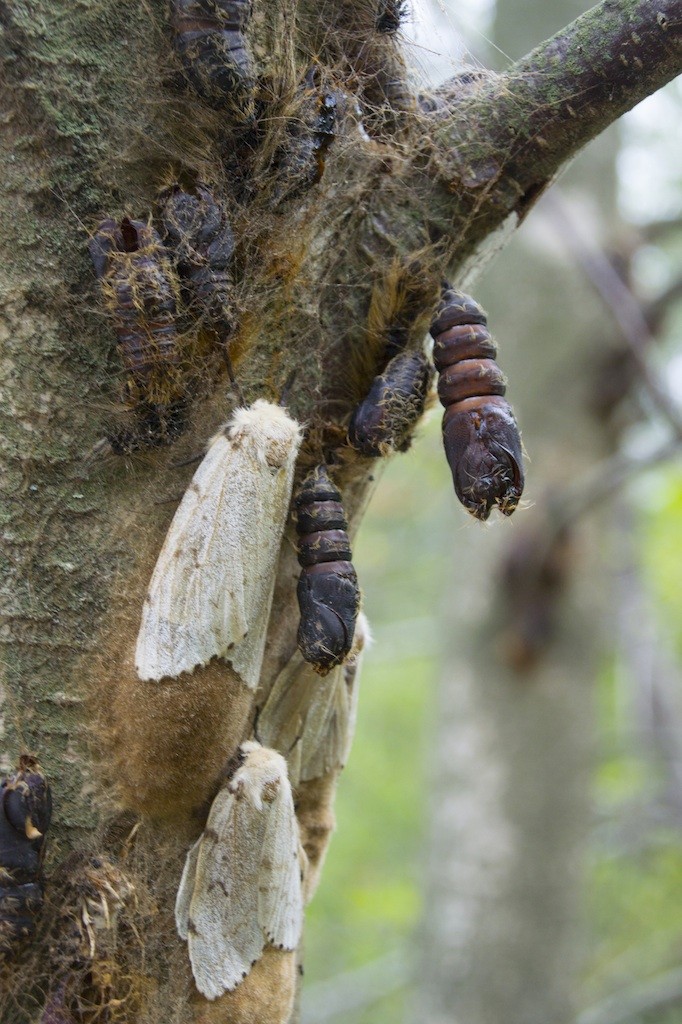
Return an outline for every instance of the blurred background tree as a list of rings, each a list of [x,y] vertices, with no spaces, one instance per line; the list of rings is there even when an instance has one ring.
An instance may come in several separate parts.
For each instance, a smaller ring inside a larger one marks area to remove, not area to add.
[[[357,562],[377,642],[365,665],[358,737],[337,798],[338,829],[309,918],[303,1021],[372,1024],[404,1021],[474,1024],[680,1024],[682,1018],[681,946],[682,706],[679,665],[681,592],[676,554],[681,546],[682,479],[672,454],[680,436],[676,407],[682,363],[674,352],[681,321],[679,135],[682,94],[679,81],[649,100],[584,152],[512,243],[473,289],[488,310],[529,455],[527,505],[513,520],[481,528],[457,508],[441,449],[437,412],[407,460],[395,459],[385,474],[358,539]],[[424,3],[413,11],[414,73],[442,80],[467,61],[503,67],[591,5],[570,0]]]

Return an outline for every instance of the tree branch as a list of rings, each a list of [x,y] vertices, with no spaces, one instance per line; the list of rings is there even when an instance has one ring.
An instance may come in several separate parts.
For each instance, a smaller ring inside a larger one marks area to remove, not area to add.
[[[623,114],[672,79],[682,70],[682,15],[679,0],[604,0],[515,64],[503,75],[467,81],[465,92],[452,97],[447,118],[437,111],[434,138],[436,146],[435,162],[450,191],[456,193],[458,208],[477,199],[470,233],[480,239],[515,212],[521,219],[565,163],[580,149]]]
[[[682,999],[682,969],[675,969],[634,986],[606,999],[580,1014],[577,1024],[626,1024],[640,1019],[642,1014],[657,1011],[662,1012],[680,1003]]]
[[[566,246],[611,312],[639,372],[641,382],[656,407],[668,422],[678,438],[682,437],[682,414],[648,356],[655,344],[655,340],[649,327],[646,311],[627,283],[619,275],[604,251],[588,244],[576,227],[569,213],[569,205],[554,192],[547,200],[550,215],[555,221]]]

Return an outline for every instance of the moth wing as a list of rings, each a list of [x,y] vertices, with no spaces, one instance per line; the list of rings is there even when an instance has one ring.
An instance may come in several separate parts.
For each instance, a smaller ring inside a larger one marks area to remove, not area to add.
[[[160,679],[166,676],[174,677],[208,661],[222,649],[242,639],[247,629],[244,607],[243,580],[229,562],[217,560],[236,555],[226,527],[229,521],[225,513],[239,457],[227,437],[219,435],[212,443],[183,498],[172,521],[156,564],[144,604],[136,651],[136,670],[141,679]]]
[[[299,782],[321,777],[331,770],[344,766],[350,748],[354,726],[353,710],[357,702],[357,687],[347,684],[349,669],[353,668],[353,684],[355,679],[354,661],[334,669],[323,679],[297,650],[279,675],[259,716],[257,730],[262,743],[281,752],[287,759],[290,782],[295,788]]]
[[[293,458],[275,471],[259,460],[253,468],[250,480],[244,480],[241,503],[236,506],[235,520],[239,520],[240,547],[244,580],[244,611],[248,626],[248,635],[236,648],[230,657],[233,667],[252,690],[258,686],[273,595],[282,537],[289,513],[295,462]]]
[[[190,904],[194,889],[197,863],[201,841],[201,836],[187,854],[175,903],[175,919],[178,933],[183,940],[188,940]]]
[[[357,716],[360,674],[364,652],[371,643],[371,635],[366,616],[361,611],[357,621],[354,648],[348,661],[334,671],[330,679],[332,685],[326,702],[317,711],[312,707],[310,729],[307,721],[305,733],[310,735],[311,741],[302,751],[300,779],[306,781],[317,778],[336,768],[343,768],[347,761],[354,736]],[[316,737],[316,742],[312,743],[312,737]]]
[[[321,680],[297,649],[277,677],[265,704],[259,714],[257,725],[258,738],[263,745],[277,750],[286,758],[290,783],[294,788],[298,784],[302,749],[309,707]]]
[[[269,616],[279,547],[288,509],[293,478],[293,459],[277,470],[258,457],[255,443],[245,435],[237,441],[220,434],[212,443],[173,519],[154,571],[145,603],[136,651],[136,669],[140,679],[172,678],[208,662],[214,656],[227,657],[244,681],[253,689],[257,685],[265,642],[265,626]]]
[[[303,903],[299,857],[300,840],[290,784],[287,775],[282,775],[268,814],[259,873],[258,898],[258,920],[269,942],[277,948],[291,950],[296,949],[301,936],[303,917]]]
[[[258,891],[260,867],[267,817],[262,811],[257,810],[247,801],[237,799],[226,786],[214,800],[205,831],[199,842],[194,889],[190,905],[187,925],[189,954],[197,989],[210,1000],[236,988],[262,954],[265,941],[258,914],[259,898]]]
[[[350,744],[348,736],[350,721],[352,692],[347,688],[345,666],[338,666],[326,679],[318,680],[318,686],[321,692],[318,698],[311,706],[303,735],[301,761],[301,782],[321,777],[331,770],[343,767]]]

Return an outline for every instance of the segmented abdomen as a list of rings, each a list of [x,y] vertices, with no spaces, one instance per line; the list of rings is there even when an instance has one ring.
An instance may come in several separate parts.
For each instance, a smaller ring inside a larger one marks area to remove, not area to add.
[[[429,362],[421,351],[397,354],[388,363],[383,373],[375,377],[367,396],[355,409],[349,425],[348,440],[352,447],[364,455],[374,457],[408,449],[414,428],[423,413],[433,374]]]
[[[189,81],[205,102],[219,110],[231,102],[249,116],[253,113],[255,78],[252,59],[244,33],[252,14],[252,0],[173,0],[172,21],[175,47]]]
[[[505,398],[506,380],[495,360],[497,348],[487,328],[487,318],[479,304],[469,296],[445,286],[439,312],[430,329],[434,342],[433,359],[439,374],[438,393],[445,410],[443,421],[444,445],[458,498],[477,519],[486,520],[495,504],[504,515],[512,515],[524,489],[521,442],[513,410]]]
[[[102,222],[90,244],[90,251],[96,271],[100,279],[105,300],[111,312],[124,365],[138,385],[144,385],[156,368],[176,366],[180,361],[176,323],[176,304],[169,263],[159,235],[150,225],[125,217],[119,225],[109,219]]]
[[[298,557],[302,569],[299,580],[297,594],[301,616],[297,639],[302,655],[322,676],[343,662],[351,651],[360,603],[360,593],[356,573],[351,561],[352,555],[340,493],[330,480],[326,467],[322,465],[315,468],[303,481],[295,499],[299,540]]]
[[[236,322],[236,310],[232,299],[233,283],[231,268],[235,244],[231,227],[221,202],[205,184],[198,182],[191,193],[175,183],[161,193],[159,197],[161,219],[166,243],[175,251],[180,273],[197,302],[213,324],[227,336],[233,332]]]

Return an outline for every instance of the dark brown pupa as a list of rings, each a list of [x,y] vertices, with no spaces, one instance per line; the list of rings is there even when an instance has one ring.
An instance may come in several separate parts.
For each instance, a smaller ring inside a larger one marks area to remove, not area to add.
[[[0,782],[0,959],[9,959],[25,941],[35,934],[36,918],[43,905],[42,867],[45,849],[45,836],[50,824],[52,804],[49,785],[37,761],[31,755],[22,755],[17,770]]]
[[[212,108],[220,110],[229,105],[242,112],[245,118],[251,118],[254,112],[256,82],[253,62],[245,32],[252,15],[252,0],[172,0],[171,22],[174,35],[174,44],[187,79],[201,98]]]
[[[176,304],[169,263],[158,233],[148,224],[125,217],[119,224],[108,218],[101,223],[89,245],[90,254],[108,306],[111,310],[123,362],[136,383],[145,385],[158,367],[178,365],[179,359],[175,316]]]
[[[138,430],[121,433],[110,439],[113,449],[120,452],[166,443],[179,434],[184,426],[184,401],[179,368],[180,356],[176,323],[176,292],[170,260],[158,234],[150,224],[125,217],[119,224],[110,218],[102,221],[89,244],[89,250],[107,308],[113,320],[122,361],[129,374],[129,389],[137,404]]]
[[[233,332],[236,324],[236,311],[232,297],[233,281],[231,267],[235,248],[234,236],[223,205],[206,184],[198,181],[190,192],[175,182],[159,194],[159,208],[165,243],[175,254],[179,272],[190,294],[190,300],[201,309],[225,341]]]
[[[376,18],[376,31],[383,34],[395,34],[407,16],[407,11],[408,5],[406,0],[379,0]]]
[[[434,342],[433,359],[439,374],[438,393],[445,410],[443,421],[443,440],[457,495],[469,512],[480,520],[486,520],[495,504],[505,516],[511,515],[518,505],[524,485],[520,436],[512,408],[505,398],[506,380],[495,360],[497,348],[487,328],[487,318],[481,306],[470,297],[445,285],[438,314],[430,329]]]
[[[276,191],[277,200],[299,195],[319,182],[324,173],[328,151],[336,136],[336,128],[342,94],[325,88],[319,67],[314,65],[308,69],[296,96],[294,110],[287,126],[286,137],[276,156],[276,164],[280,182]]]
[[[388,363],[384,371],[375,378],[366,397],[354,410],[348,430],[348,441],[353,448],[365,456],[374,457],[391,454],[396,451],[404,452],[409,448],[414,428],[424,411],[425,404],[433,376],[433,370],[422,352],[403,352],[393,357]]]
[[[297,589],[300,617],[297,641],[302,655],[320,675],[325,675],[335,666],[343,663],[352,649],[356,621],[360,606],[360,593],[356,573],[351,561],[352,555],[340,493],[331,481],[326,466],[320,465],[310,472],[301,484],[295,499],[298,538],[298,559],[302,568]]]

